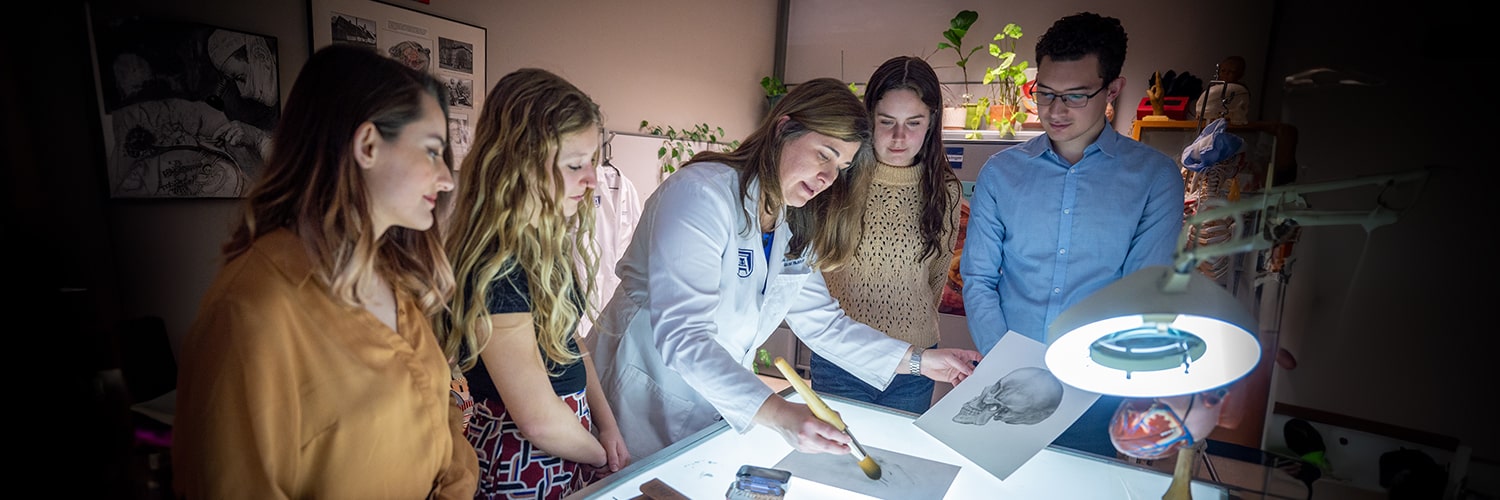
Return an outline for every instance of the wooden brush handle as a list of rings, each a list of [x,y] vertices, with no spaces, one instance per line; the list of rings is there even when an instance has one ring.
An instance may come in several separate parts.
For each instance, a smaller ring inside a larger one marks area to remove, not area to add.
[[[841,431],[846,431],[846,426],[839,414],[830,408],[826,404],[807,384],[786,361],[784,358],[778,356],[773,362],[788,381],[804,399],[807,405],[814,415]]]
[[[1174,470],[1173,478],[1168,489],[1163,496],[1163,500],[1191,500],[1192,496],[1190,487],[1192,472],[1192,465],[1196,452],[1195,447],[1187,446],[1178,450],[1177,459]]]

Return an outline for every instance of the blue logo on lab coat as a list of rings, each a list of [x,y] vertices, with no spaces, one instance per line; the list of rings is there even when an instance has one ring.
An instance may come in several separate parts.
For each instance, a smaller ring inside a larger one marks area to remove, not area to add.
[[[738,249],[738,271],[737,275],[741,278],[747,278],[752,274],[753,266],[753,251],[746,249]]]

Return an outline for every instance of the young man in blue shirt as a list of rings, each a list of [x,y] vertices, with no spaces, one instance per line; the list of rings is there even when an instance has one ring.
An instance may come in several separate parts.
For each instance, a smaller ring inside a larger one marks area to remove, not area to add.
[[[1085,12],[1060,18],[1036,43],[1038,70],[1034,94],[1044,134],[991,156],[982,168],[975,186],[960,269],[964,284],[964,302],[970,332],[979,351],[986,354],[1006,332],[1015,332],[1045,343],[1047,327],[1063,311],[1094,292],[1145,266],[1171,264],[1183,218],[1184,183],[1177,163],[1167,155],[1118,133],[1106,119],[1106,106],[1120,95],[1127,81],[1120,75],[1126,53],[1127,35],[1118,19]],[[1106,430],[1109,420],[1122,398],[1104,395],[1053,444],[1111,457],[1116,455]]]

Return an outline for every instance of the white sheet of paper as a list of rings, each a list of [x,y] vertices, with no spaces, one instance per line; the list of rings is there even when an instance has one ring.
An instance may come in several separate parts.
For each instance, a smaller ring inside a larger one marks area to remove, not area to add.
[[[1039,377],[1035,369],[1045,370],[1045,345],[1018,333],[1010,332],[1001,338],[975,369],[972,375],[948,393],[915,421],[915,425],[1003,481],[1049,444],[1083,414],[1100,395],[1060,383],[1048,372]],[[972,423],[976,418],[972,412],[966,417],[958,417],[967,412],[966,405],[973,409],[981,408],[994,416],[979,423]],[[1052,382],[1061,387],[1061,398],[1049,397],[1057,395]],[[970,422],[955,421],[956,417]]]
[[[776,464],[774,468],[789,471],[796,477],[877,498],[907,499],[912,500],[942,500],[958,473],[961,467],[882,449],[866,446],[863,447],[881,468],[881,477],[877,481],[867,477],[852,456],[820,453],[812,454],[793,451]]]

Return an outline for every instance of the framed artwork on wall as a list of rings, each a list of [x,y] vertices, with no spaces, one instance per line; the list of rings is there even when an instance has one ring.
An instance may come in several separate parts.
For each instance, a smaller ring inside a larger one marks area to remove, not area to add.
[[[370,47],[413,68],[433,74],[446,85],[449,96],[449,116],[450,146],[453,151],[455,169],[460,166],[472,140],[473,124],[482,108],[486,82],[485,65],[486,29],[403,7],[370,0],[310,0],[309,5],[313,51],[334,43],[356,44]]]
[[[280,116],[277,39],[273,37],[197,23],[134,16],[111,19],[99,19],[87,14],[96,82],[111,198],[236,198],[246,195],[262,167],[272,130]]]

